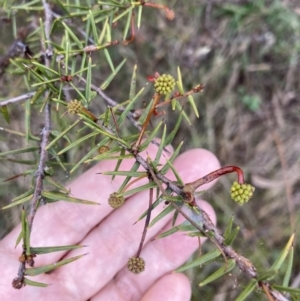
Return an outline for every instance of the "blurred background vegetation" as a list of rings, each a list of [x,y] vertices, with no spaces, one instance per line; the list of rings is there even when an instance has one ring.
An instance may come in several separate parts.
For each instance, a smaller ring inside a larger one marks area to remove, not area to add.
[[[147,77],[155,72],[177,74],[176,68],[180,66],[186,91],[199,83],[205,84],[205,92],[194,97],[201,117],[197,119],[187,103],[185,110],[191,110],[192,127],[185,122],[176,137],[175,146],[184,139],[182,151],[197,147],[207,148],[216,154],[222,165],[238,165],[245,171],[247,180],[257,188],[251,203],[239,208],[229,198],[231,177],[223,177],[212,191],[204,192],[201,196],[210,202],[217,212],[219,229],[224,229],[232,214],[241,231],[233,246],[244,256],[252,260],[259,270],[266,271],[273,263],[291,235],[299,227],[300,183],[300,64],[299,60],[300,44],[300,3],[296,0],[258,0],[254,1],[238,0],[184,0],[157,1],[175,10],[176,18],[172,21],[167,20],[162,12],[152,9],[144,9],[142,25],[133,42],[127,46],[121,45],[109,49],[112,58],[118,62],[127,57],[126,67],[122,68],[117,78],[104,92],[119,102],[127,100],[133,65],[138,65],[138,88],[145,86]],[[243,286],[242,276],[237,269],[233,274],[199,289],[198,283],[217,268],[216,263],[188,272],[193,285],[193,300],[233,300],[237,293],[236,286]],[[19,177],[13,181],[3,182],[7,178],[23,173],[30,167],[10,162],[7,158],[1,160],[0,187],[0,203],[1,207],[28,187],[30,179]],[[16,11],[16,17],[9,15],[0,7],[0,55],[5,55],[15,39],[17,30],[35,22],[34,11]],[[6,123],[4,117],[0,115],[0,152],[25,147],[24,138],[8,134],[2,128],[9,128],[18,131],[24,131],[24,107],[19,105],[10,105],[8,109],[10,114],[10,125]],[[7,99],[20,95],[28,91],[22,77],[11,73],[9,67],[0,79],[0,99]],[[19,220],[19,211],[16,209],[0,213],[0,236],[5,235]],[[300,257],[295,256],[291,287],[300,287]],[[99,85],[110,72],[108,67],[102,66],[93,78],[93,82]],[[88,144],[65,156],[80,159],[89,149]],[[38,50],[39,41],[29,36],[27,42],[33,54]],[[167,107],[164,117],[170,129],[175,120]],[[33,134],[38,135],[43,123],[38,117],[32,127]],[[92,111],[98,113],[104,102],[100,99],[93,103]],[[299,234],[296,232],[295,255],[300,253]],[[117,38],[122,36],[122,25],[116,27],[114,33]],[[266,297],[256,293],[250,300],[266,300]],[[23,160],[35,160],[32,154],[18,157]],[[57,124],[64,123],[60,113],[55,117]],[[146,103],[151,95],[150,91],[143,99]],[[280,272],[276,277],[276,281],[284,277]],[[99,61],[104,58],[97,52],[96,56]],[[214,247],[207,244],[203,248],[208,250]],[[81,172],[89,166],[84,166],[77,172]],[[62,173],[60,177],[63,181],[66,176]],[[63,13],[58,6],[58,13]]]

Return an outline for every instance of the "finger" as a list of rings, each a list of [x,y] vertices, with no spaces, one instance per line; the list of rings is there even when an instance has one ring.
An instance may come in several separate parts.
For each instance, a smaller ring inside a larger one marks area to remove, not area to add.
[[[34,246],[54,246],[75,244],[80,242],[92,228],[102,221],[105,217],[114,210],[107,203],[110,194],[118,190],[125,177],[116,177],[112,182],[110,176],[106,176],[98,173],[114,170],[116,162],[112,161],[103,161],[93,167],[66,187],[71,190],[71,196],[101,203],[101,206],[87,205],[80,205],[62,201],[60,202],[47,204],[39,209],[36,215],[31,236],[31,244]],[[21,230],[20,226],[18,226],[0,242],[0,247],[10,249],[14,246],[17,238]],[[57,253],[51,253],[37,258],[37,263],[49,263],[61,257],[63,253],[59,252]],[[133,158],[122,162],[120,170],[130,170],[134,162]],[[147,150],[148,154],[156,154],[157,148],[154,144],[150,144]],[[165,153],[166,158],[170,157],[170,153]],[[16,251],[18,255],[20,252],[20,246]],[[172,152],[172,148],[168,147],[168,151]],[[165,161],[164,156],[161,161]]]
[[[185,261],[198,246],[198,240],[180,234],[176,234],[169,237],[149,243],[142,252],[142,257],[151,265],[146,267],[146,271],[138,275],[134,275],[125,268],[118,274],[112,282],[108,284],[110,287],[115,285],[115,288],[111,290],[106,288],[100,291],[97,295],[100,300],[111,300],[114,295],[114,290],[120,290],[121,286],[128,295],[133,290],[132,294],[141,293],[145,292],[156,280],[164,274],[174,269]],[[129,258],[135,255],[137,243],[141,235],[137,224],[130,228],[130,224],[129,227],[125,225],[121,226],[118,232],[121,238],[125,236],[128,240],[116,239],[122,245],[118,245],[117,252],[113,250],[108,250],[111,257],[111,261],[107,258],[105,271],[110,273],[107,278],[112,278],[117,270],[121,267],[125,266]],[[190,152],[191,156],[181,155],[174,163],[175,167],[180,173],[185,175],[188,181],[193,180],[202,173],[206,174],[219,167],[219,163],[212,153],[202,150],[195,150]],[[146,242],[163,227],[163,223],[169,219],[163,219],[148,230]],[[200,203],[201,206],[211,217],[215,222],[215,215],[211,206],[206,203]],[[136,203],[134,196],[130,202],[131,208],[134,208],[134,213],[139,207],[141,202]],[[116,215],[112,214],[107,222],[117,223],[113,220]],[[197,158],[202,162],[207,162],[204,167],[198,165]],[[100,226],[109,227],[109,224],[105,226],[104,223]],[[99,252],[106,252],[104,245],[104,249]],[[207,163],[211,160],[214,164]],[[126,218],[123,214],[122,221]],[[198,168],[194,168],[194,163]],[[134,294],[133,299],[137,298]],[[178,166],[183,169],[179,170]],[[127,222],[130,223],[130,218]]]
[[[97,208],[90,206],[70,204],[63,202],[53,204],[49,204],[39,210],[34,223],[34,229],[38,228],[39,231],[33,231],[34,241],[32,245],[37,246],[65,245],[80,242],[82,236],[86,234],[94,224],[98,223],[112,211],[111,207],[107,203],[108,195],[117,190],[125,177],[116,177],[114,182],[110,183],[110,177],[99,175],[95,173],[114,169],[114,162],[102,162],[91,169],[78,179],[69,185],[73,193],[76,197],[96,200],[105,199],[101,207],[102,211],[98,212]],[[6,298],[0,298],[2,300],[15,300],[19,298],[25,298],[37,295],[36,288],[28,286],[25,290],[11,290],[11,284],[12,280],[16,275],[19,263],[16,259],[20,254],[20,250],[12,250],[12,246],[14,246],[20,227],[13,231],[1,242],[0,247],[1,256],[0,258],[1,266],[7,265],[11,268],[4,269],[0,283],[3,289],[0,294],[3,292]],[[33,280],[45,283],[55,283],[55,285],[48,287],[47,291],[40,295],[45,300],[53,300],[53,295],[58,296],[62,300],[81,300],[75,289],[69,288],[69,284],[74,282],[68,280],[73,277],[72,273],[68,273],[67,277],[60,279],[54,272],[49,275],[39,275]],[[36,261],[36,265],[50,263],[61,258],[65,252],[57,252],[55,253],[37,257]],[[132,166],[134,160],[125,160],[119,170],[129,170]],[[156,154],[157,147],[151,144],[146,152],[150,155]],[[86,274],[86,266],[84,265],[80,272],[82,276]],[[172,147],[167,147],[169,153],[165,154],[165,157],[169,157],[172,152]],[[79,261],[84,262],[86,256]],[[76,269],[73,273],[79,274]],[[82,289],[79,283],[78,290]],[[59,218],[61,213],[64,218]],[[76,227],[73,232],[74,224]],[[91,266],[95,265],[92,261]],[[166,161],[162,158],[163,163]],[[58,237],[55,232],[59,233]],[[82,224],[78,223],[82,220]]]
[[[135,294],[132,292],[128,294],[128,291],[125,291],[121,288],[119,289],[114,286],[112,282],[104,288],[112,293],[108,296],[110,296],[110,301],[152,301],[186,301],[190,300],[191,292],[191,287],[190,283],[188,279],[185,275],[181,274],[171,274],[169,275],[165,275],[162,277],[150,287],[148,291],[140,299],[141,291]],[[102,301],[102,296],[98,295],[91,298],[91,301]],[[132,287],[131,290],[135,290],[135,287]]]
[[[161,301],[186,301],[190,300],[191,296],[191,287],[190,283],[188,279],[185,275],[181,274],[169,274],[171,275],[166,275],[159,279],[145,294],[140,301],[154,301],[152,300]],[[92,301],[98,301],[93,299],[92,299]]]
[[[124,205],[113,212],[87,235],[81,243],[88,246],[88,250],[89,254],[77,262],[67,266],[62,267],[52,273],[58,279],[63,283],[65,288],[80,300],[86,300],[93,296],[96,292],[105,286],[124,266],[128,260],[128,258],[133,256],[137,251],[144,225],[144,221],[133,224],[138,218],[148,207],[149,190],[134,195],[127,200]],[[163,220],[148,231],[146,238],[146,243],[152,236],[157,234],[167,221]],[[74,250],[66,257],[71,257],[79,255],[83,251],[78,250]],[[101,300],[112,300],[109,297]],[[159,208],[155,208],[155,212],[159,212]],[[88,277],[83,277],[83,275],[88,275]]]

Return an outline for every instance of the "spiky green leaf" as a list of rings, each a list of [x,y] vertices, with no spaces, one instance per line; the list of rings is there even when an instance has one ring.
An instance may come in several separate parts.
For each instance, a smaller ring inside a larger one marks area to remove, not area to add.
[[[271,270],[279,270],[281,266],[291,249],[294,241],[294,238],[295,234],[292,234],[292,235],[289,240],[285,247],[282,251],[279,256],[270,269]]]
[[[39,267],[25,269],[25,275],[32,276],[34,276],[48,272],[58,268],[64,265],[68,264],[81,258],[88,254],[82,254],[84,255],[80,255],[70,258],[59,261],[56,263],[51,264]]]
[[[255,279],[251,279],[248,284],[239,295],[235,300],[236,301],[242,301],[246,300],[246,299],[255,289],[257,285],[257,280]]]
[[[170,166],[170,162],[172,163],[178,155],[183,144],[183,142],[181,142],[176,149],[169,160],[168,161],[160,171],[163,175],[164,174],[169,170]]]
[[[24,284],[31,286],[40,287],[47,287],[51,284],[47,284],[39,282],[33,281],[25,277],[24,278]]]
[[[64,201],[81,204],[94,205],[100,205],[99,203],[87,200],[71,197],[68,196],[68,195],[57,192],[46,191],[42,191],[42,196],[50,200],[57,201]]]
[[[85,245],[69,245],[65,246],[61,246],[45,247],[31,247],[30,249],[32,254],[36,254],[36,255],[40,254],[44,254],[56,252],[63,251],[68,251],[81,248],[86,247]]]
[[[224,265],[212,274],[206,278],[206,279],[199,283],[200,288],[201,287],[204,286],[221,277],[226,274],[227,274],[234,268],[236,264],[235,260],[231,259],[229,259]]]
[[[1,112],[5,119],[5,120],[8,124],[10,123],[10,119],[9,115],[6,104],[5,106],[1,106],[0,109]]]
[[[288,286],[291,278],[292,272],[293,263],[294,257],[294,247],[292,246],[289,253],[288,258],[288,263],[287,265],[285,274],[282,286],[284,287]]]
[[[101,86],[101,89],[104,90],[105,90],[114,78],[119,72],[121,68],[122,68],[126,61],[126,59],[124,59],[111,74],[104,82]]]
[[[204,264],[209,262],[214,261],[219,257],[221,253],[219,249],[217,249],[215,250],[210,252],[197,258],[194,260],[186,264],[175,270],[175,272],[182,272],[189,269],[196,267],[198,267]]]

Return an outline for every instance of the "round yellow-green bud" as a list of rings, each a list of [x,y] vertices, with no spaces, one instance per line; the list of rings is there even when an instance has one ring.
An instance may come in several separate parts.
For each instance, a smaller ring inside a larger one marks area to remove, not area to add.
[[[81,112],[83,108],[83,106],[81,102],[75,99],[75,100],[70,101],[67,106],[68,112],[71,114],[77,114]]]
[[[252,185],[244,183],[243,184],[239,184],[239,183],[235,181],[232,185],[231,190],[231,197],[234,201],[240,205],[242,205],[245,203],[247,203],[252,196],[255,189]]]
[[[115,209],[118,208],[124,204],[125,200],[123,196],[117,195],[119,194],[115,192],[111,194],[110,195],[108,201],[109,205],[113,208]]]
[[[156,93],[163,95],[167,95],[171,93],[175,86],[175,79],[170,75],[164,74],[157,77],[157,79],[155,81],[154,86]]]
[[[133,258],[129,258],[127,266],[129,271],[130,271],[135,274],[138,274],[144,271],[145,267],[145,262],[143,258],[139,257],[131,257]]]
[[[105,145],[104,145],[100,147],[99,148],[98,150],[99,154],[102,154],[108,151],[109,151],[109,147]]]

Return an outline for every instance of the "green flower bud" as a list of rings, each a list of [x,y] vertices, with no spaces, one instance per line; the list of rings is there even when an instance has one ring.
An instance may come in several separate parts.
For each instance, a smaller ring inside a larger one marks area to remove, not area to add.
[[[109,151],[109,147],[105,145],[100,147],[99,148],[98,150],[99,154],[102,154]]]
[[[138,274],[144,271],[145,267],[145,262],[143,258],[139,257],[131,257],[133,258],[129,258],[127,266],[129,271],[130,271],[135,274]]]
[[[81,112],[83,108],[83,106],[81,102],[75,99],[75,100],[70,101],[67,106],[68,112],[71,114],[77,114]]]
[[[155,81],[154,86],[156,93],[163,95],[167,95],[171,93],[175,86],[175,80],[171,75],[163,74],[164,75],[160,75]]]
[[[242,205],[247,202],[249,201],[249,200],[252,196],[255,189],[252,185],[244,183],[243,184],[239,184],[239,183],[235,181],[232,185],[231,190],[231,197],[234,201],[240,205]]]
[[[111,207],[115,209],[118,208],[124,204],[125,200],[123,196],[117,195],[119,194],[115,192],[111,194],[108,200],[108,202]]]

